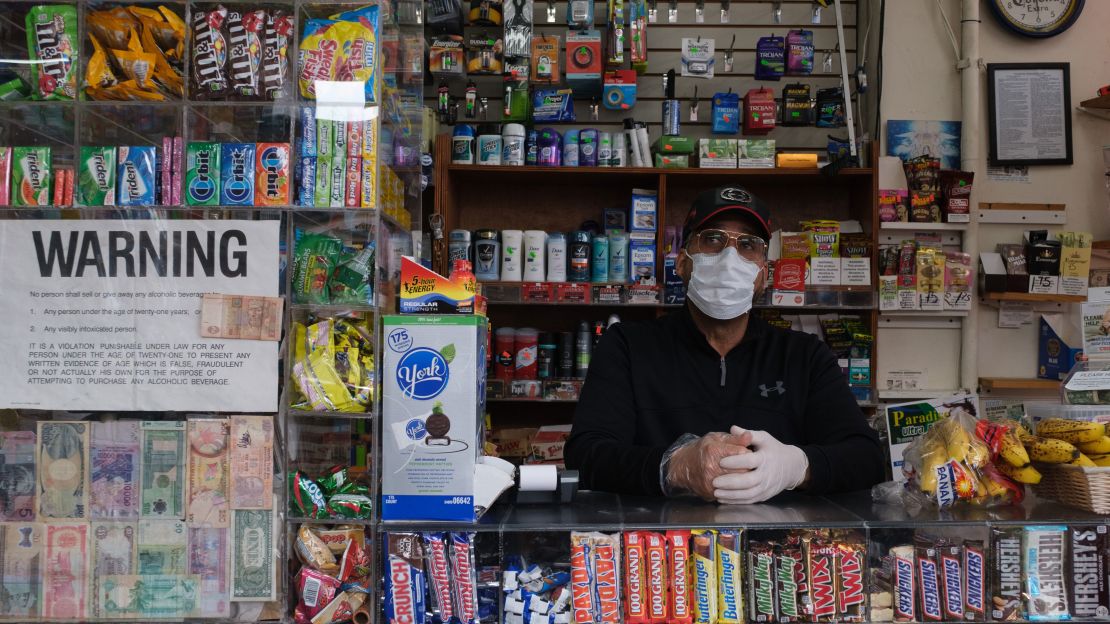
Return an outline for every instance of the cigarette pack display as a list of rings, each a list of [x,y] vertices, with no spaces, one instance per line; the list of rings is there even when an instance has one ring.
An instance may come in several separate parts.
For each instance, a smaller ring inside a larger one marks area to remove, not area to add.
[[[255,160],[255,143],[224,143],[220,145],[221,150],[220,161],[220,194],[219,205],[252,205],[255,197],[255,178],[254,174]]]
[[[117,189],[118,205],[125,206],[151,206],[156,205],[156,170],[157,148],[152,146],[123,146],[118,149],[118,184]]]

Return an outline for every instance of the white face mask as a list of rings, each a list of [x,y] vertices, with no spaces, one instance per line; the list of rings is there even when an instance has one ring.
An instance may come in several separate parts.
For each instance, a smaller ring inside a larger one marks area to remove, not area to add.
[[[762,269],[760,265],[742,257],[734,246],[730,246],[717,254],[686,254],[693,262],[692,274],[687,287],[687,296],[698,309],[709,317],[720,320],[727,320],[736,318],[748,312],[752,307],[755,290],[755,283]]]

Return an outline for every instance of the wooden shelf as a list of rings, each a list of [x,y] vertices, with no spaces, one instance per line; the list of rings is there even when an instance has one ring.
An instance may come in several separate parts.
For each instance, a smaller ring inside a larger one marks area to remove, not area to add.
[[[831,179],[847,176],[872,176],[872,168],[843,168],[836,175],[827,176],[818,169],[752,168],[725,169],[701,168],[676,169],[645,167],[573,167],[478,165],[450,164],[447,168],[450,172],[477,173],[500,176],[529,175],[539,173],[556,175],[583,176],[609,175],[614,176],[661,175],[678,177],[749,176],[827,177]]]
[[[980,377],[979,382],[980,388],[985,391],[1037,390],[1040,391],[1058,391],[1061,382],[1057,380],[1041,379],[1016,378],[1000,377]]]
[[[1008,292],[987,292],[980,295],[988,301],[1042,302],[1057,303],[1077,303],[1086,301],[1088,297],[1081,295],[1045,294],[1033,293]]]
[[[1110,110],[1110,95],[1106,95],[1082,101],[1079,106],[1082,108]]]
[[[879,390],[878,395],[880,400],[903,400],[926,399],[966,394],[966,391],[961,389],[938,389],[925,388],[916,390]]]
[[[968,229],[970,223],[924,223],[902,222],[880,222],[880,230],[915,231],[963,231]]]

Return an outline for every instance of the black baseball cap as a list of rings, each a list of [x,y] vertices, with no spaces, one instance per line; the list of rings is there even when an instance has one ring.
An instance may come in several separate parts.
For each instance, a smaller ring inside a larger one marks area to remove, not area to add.
[[[751,223],[757,229],[756,233],[769,242],[771,235],[771,222],[769,209],[765,203],[741,186],[735,185],[728,185],[705,191],[696,196],[683,226],[682,241],[687,241],[692,233],[710,220],[727,213],[733,213]]]

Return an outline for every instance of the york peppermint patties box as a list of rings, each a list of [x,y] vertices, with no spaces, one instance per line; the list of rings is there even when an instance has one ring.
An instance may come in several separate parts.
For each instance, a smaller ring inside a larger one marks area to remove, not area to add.
[[[422,520],[471,521],[475,519],[475,466],[481,451],[482,415],[484,410],[486,346],[486,318],[482,316],[456,315],[385,316],[383,320],[384,334],[382,520]]]

